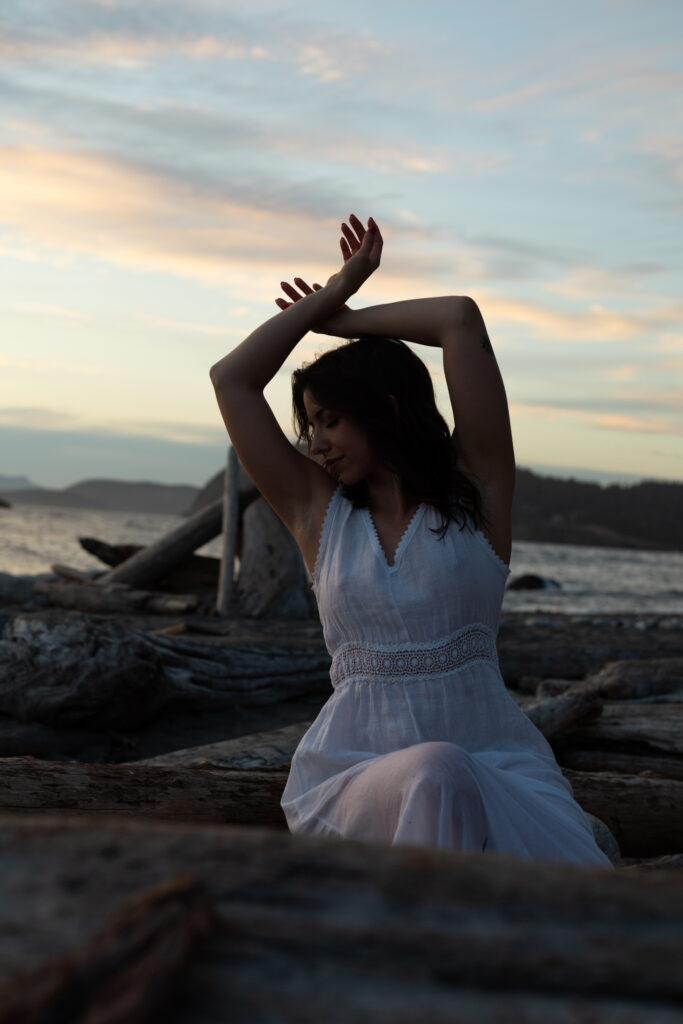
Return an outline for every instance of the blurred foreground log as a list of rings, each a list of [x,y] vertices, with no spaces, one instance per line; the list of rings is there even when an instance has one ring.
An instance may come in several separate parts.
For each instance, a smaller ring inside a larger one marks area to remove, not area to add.
[[[157,1024],[159,1014],[169,1010],[177,971],[187,962],[198,939],[217,926],[217,917],[202,886],[191,876],[180,877],[143,891],[125,903],[99,933],[72,952],[24,972],[0,989],[0,1024],[51,1024],[82,1021],[88,1024]]]
[[[412,847],[391,847],[329,839],[307,839],[273,831],[173,825],[102,819],[94,830],[90,821],[5,817],[0,826],[0,936],[0,980],[11,981],[77,949],[78,957],[130,898],[190,868],[216,910],[218,925],[197,948],[193,959],[175,974],[173,1024],[230,1019],[231,1024],[313,1024],[371,1020],[375,1024],[453,1024],[584,1024],[678,1024],[683,1003],[680,945],[683,934],[683,879],[676,875],[573,868],[484,855],[466,856]]]

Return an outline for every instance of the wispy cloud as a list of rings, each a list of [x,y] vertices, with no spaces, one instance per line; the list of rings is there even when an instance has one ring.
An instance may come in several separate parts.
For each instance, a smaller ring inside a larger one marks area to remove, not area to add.
[[[604,430],[611,430],[619,432],[683,436],[683,423],[677,421],[672,417],[641,417],[608,413],[602,413],[557,405],[511,402],[510,407],[512,417],[544,419],[549,421],[566,419],[580,421],[590,426]]]

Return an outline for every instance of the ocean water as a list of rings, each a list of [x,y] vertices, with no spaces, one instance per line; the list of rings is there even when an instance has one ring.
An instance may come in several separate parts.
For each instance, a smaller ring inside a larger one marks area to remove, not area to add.
[[[526,573],[533,573],[558,584],[558,588],[528,591],[506,591],[503,610],[554,612],[573,614],[617,614],[622,613],[683,615],[683,552],[661,552],[520,542],[512,546],[511,579]],[[178,516],[14,505],[11,509],[0,509],[0,571],[15,574],[47,573],[55,562],[86,570],[103,568],[100,562],[82,549],[78,542],[78,536],[91,536],[114,544],[125,543],[147,545],[184,520]],[[201,549],[202,554],[220,555],[220,537]]]

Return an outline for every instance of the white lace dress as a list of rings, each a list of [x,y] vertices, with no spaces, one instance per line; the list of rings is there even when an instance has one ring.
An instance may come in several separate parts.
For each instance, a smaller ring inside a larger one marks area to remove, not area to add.
[[[505,582],[509,571],[480,532],[451,523],[443,540],[430,530],[441,525],[438,512],[421,504],[397,548],[393,565],[388,565],[368,509],[354,509],[338,488],[332,498],[323,525],[313,582],[328,650],[332,657],[332,694],[297,747],[281,803],[292,833],[326,834],[391,843],[407,843],[468,851],[495,851],[546,861],[610,865],[596,844],[589,823],[559,769],[548,743],[509,696],[499,671],[495,643]]]

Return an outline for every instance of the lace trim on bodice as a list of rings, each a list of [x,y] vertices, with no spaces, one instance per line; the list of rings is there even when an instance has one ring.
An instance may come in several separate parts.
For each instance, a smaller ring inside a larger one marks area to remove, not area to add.
[[[474,661],[488,661],[497,665],[495,635],[492,629],[484,624],[477,623],[466,626],[449,636],[433,642],[373,646],[350,642],[340,646],[334,653],[331,669],[331,680],[334,687],[352,678],[365,677],[390,677],[399,681],[407,681],[419,676],[429,676],[443,674],[460,668]]]

